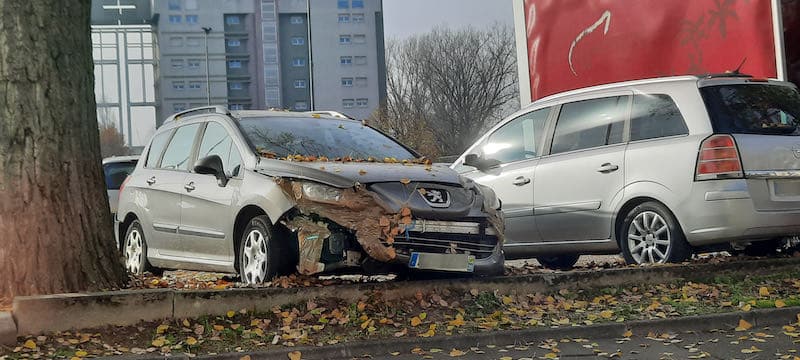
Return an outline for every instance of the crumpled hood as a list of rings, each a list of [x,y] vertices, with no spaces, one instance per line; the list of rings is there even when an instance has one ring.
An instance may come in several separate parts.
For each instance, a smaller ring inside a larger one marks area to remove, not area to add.
[[[325,162],[298,162],[261,158],[259,163],[254,170],[259,173],[270,176],[293,178],[313,181],[340,188],[353,187],[356,183],[365,184],[400,181],[406,179],[412,182],[422,182],[461,185],[462,181],[458,173],[446,166],[434,164],[430,166],[420,165],[412,165],[363,162],[359,163]]]

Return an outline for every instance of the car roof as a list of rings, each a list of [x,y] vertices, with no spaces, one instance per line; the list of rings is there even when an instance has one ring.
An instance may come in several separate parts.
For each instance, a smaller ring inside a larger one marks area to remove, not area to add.
[[[137,155],[132,155],[130,156],[114,156],[105,158],[102,160],[102,164],[116,163],[129,162],[137,162],[141,156]]]

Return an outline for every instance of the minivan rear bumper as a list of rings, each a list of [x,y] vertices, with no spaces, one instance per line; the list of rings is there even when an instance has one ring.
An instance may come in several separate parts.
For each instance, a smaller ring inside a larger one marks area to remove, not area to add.
[[[690,196],[675,211],[686,237],[687,241],[694,246],[700,246],[746,240],[752,241],[768,239],[781,236],[792,236],[800,234],[800,210],[766,211],[757,211],[748,189],[747,181],[743,179],[732,179],[695,182]]]

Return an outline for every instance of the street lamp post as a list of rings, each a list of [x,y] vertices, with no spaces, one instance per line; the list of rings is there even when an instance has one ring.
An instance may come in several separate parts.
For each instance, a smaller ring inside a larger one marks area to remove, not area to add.
[[[208,38],[209,34],[212,29],[211,27],[201,27],[205,34],[205,46],[206,68],[206,78],[207,100],[207,105],[210,106],[211,102],[210,79],[209,62],[209,57]]]

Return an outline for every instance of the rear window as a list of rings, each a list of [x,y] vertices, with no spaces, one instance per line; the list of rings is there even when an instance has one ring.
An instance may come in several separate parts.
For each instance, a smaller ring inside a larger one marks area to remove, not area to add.
[[[762,134],[767,135],[800,135],[798,128],[798,119],[800,119],[800,96],[795,88],[787,86],[762,84],[736,84],[704,87],[700,90],[708,110],[714,131],[720,133]]]
[[[104,164],[103,167],[106,185],[108,190],[119,190],[122,183],[129,174],[133,171],[136,166],[136,161],[130,161],[128,162],[117,162]]]

